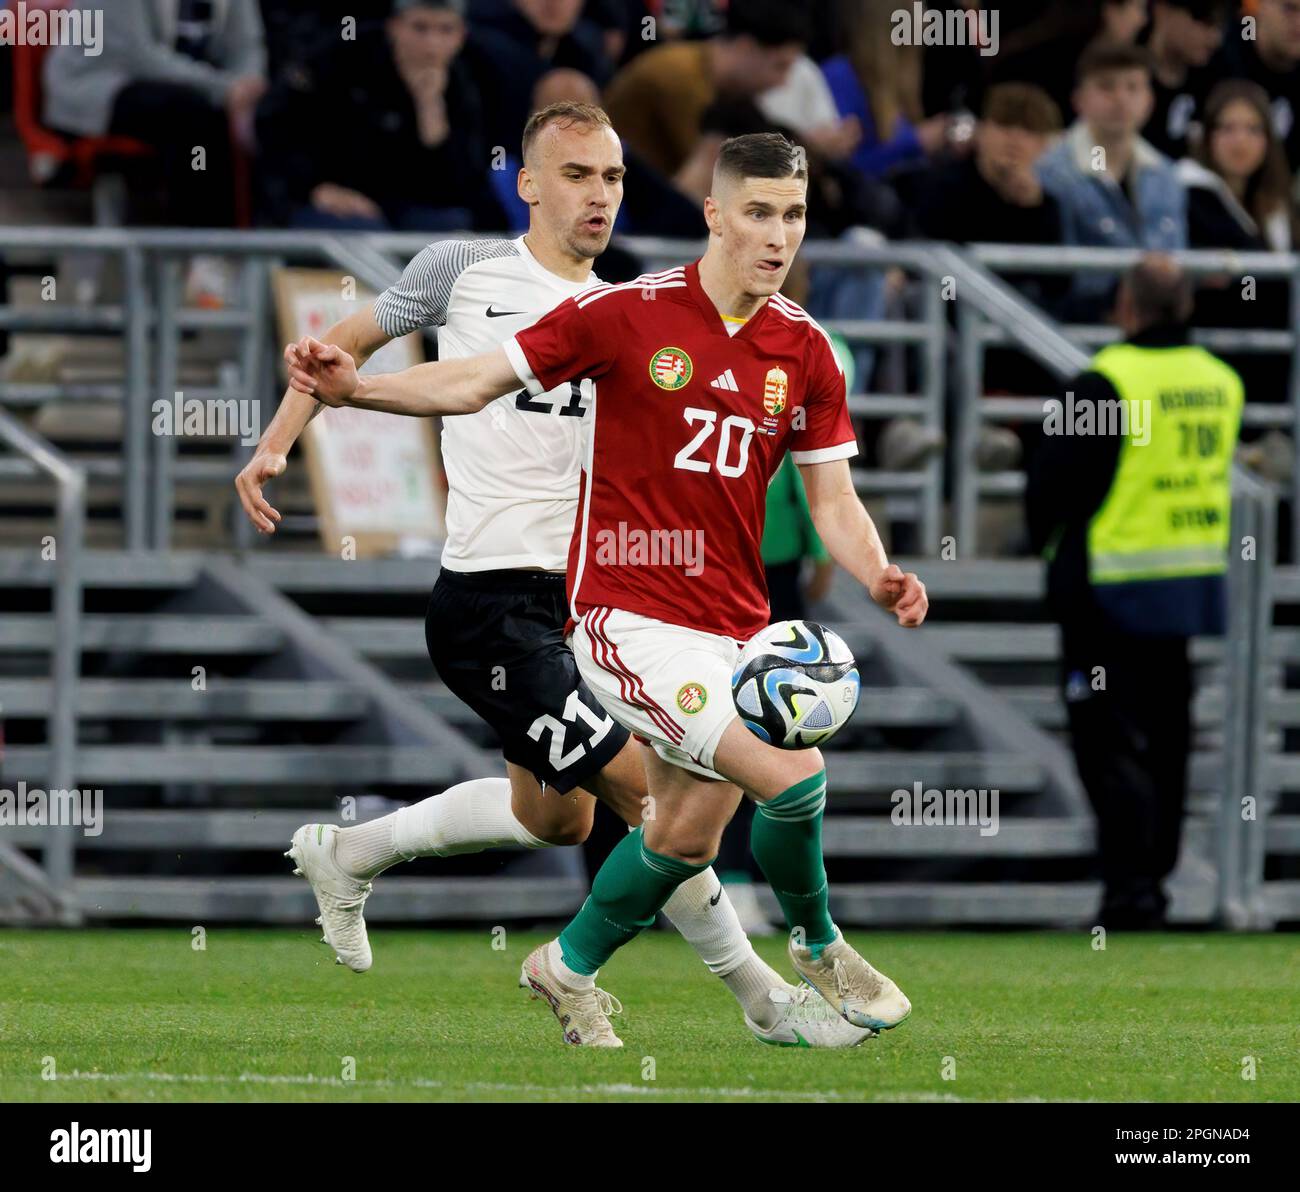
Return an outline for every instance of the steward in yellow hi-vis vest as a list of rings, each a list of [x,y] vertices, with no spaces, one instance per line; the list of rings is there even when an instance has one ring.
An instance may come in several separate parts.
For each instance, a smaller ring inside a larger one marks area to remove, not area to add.
[[[1125,331],[1125,342],[1105,348],[1045,411],[1042,441],[1030,460],[1026,497],[1031,542],[1048,559],[1047,601],[1061,628],[1062,690],[1078,772],[1097,817],[1103,899],[1097,922],[1107,927],[1151,929],[1164,925],[1168,901],[1162,885],[1177,863],[1190,745],[1193,680],[1187,643],[1192,636],[1222,633],[1226,623],[1226,575],[1230,537],[1231,471],[1243,406],[1243,385],[1232,368],[1189,341],[1190,285],[1172,259],[1151,255],[1129,273],[1120,286],[1115,319]]]
[[[1224,585],[1230,529],[1231,471],[1244,398],[1242,382],[1234,370],[1204,349],[1190,344],[1153,348],[1127,342],[1102,349],[1092,361],[1092,370],[1108,380],[1118,396],[1117,416],[1127,423],[1110,489],[1086,527],[1087,576],[1099,605],[1120,624],[1140,632],[1151,625],[1151,616],[1171,615],[1159,622],[1165,633],[1220,633],[1224,624]]]

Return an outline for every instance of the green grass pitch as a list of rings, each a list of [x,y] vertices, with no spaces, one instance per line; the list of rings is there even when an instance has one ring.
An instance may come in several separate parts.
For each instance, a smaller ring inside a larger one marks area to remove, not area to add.
[[[651,932],[616,955],[599,980],[626,1006],[614,1023],[627,1046],[615,1052],[564,1048],[551,1011],[516,987],[520,961],[543,935],[511,931],[496,949],[490,932],[374,931],[375,968],[361,976],[337,966],[314,932],[213,928],[196,952],[188,929],[0,932],[0,1098],[6,1101],[293,1100],[1057,1100],[1294,1101],[1300,1099],[1300,936],[1112,935],[1099,952],[1088,934],[850,933],[865,955],[899,981],[916,1006],[908,1023],[853,1050],[828,1052],[761,1046],[744,1028],[737,1005],[679,938]],[[783,940],[758,940],[759,950],[784,973]]]

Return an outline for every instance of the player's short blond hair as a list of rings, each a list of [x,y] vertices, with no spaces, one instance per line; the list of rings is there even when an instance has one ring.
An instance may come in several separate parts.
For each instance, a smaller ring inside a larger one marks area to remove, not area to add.
[[[573,101],[560,101],[539,109],[532,114],[525,125],[522,138],[522,157],[525,163],[529,160],[532,147],[540,133],[551,124],[562,124],[567,127],[575,125],[590,127],[613,127],[609,116],[601,107],[588,103]]]

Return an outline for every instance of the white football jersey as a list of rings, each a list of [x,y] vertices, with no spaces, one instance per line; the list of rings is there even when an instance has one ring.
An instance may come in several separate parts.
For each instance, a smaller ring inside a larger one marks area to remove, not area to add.
[[[442,420],[441,450],[449,487],[442,566],[464,572],[523,567],[564,572],[575,515],[585,429],[590,419],[591,383],[574,381],[532,398],[525,389],[499,398],[477,413],[448,417]],[[374,316],[379,326],[394,338],[428,326],[438,327],[439,358],[465,357],[489,351],[544,315],[559,302],[599,281],[593,273],[580,283],[560,278],[543,267],[519,239],[444,240],[429,245],[408,264],[400,280],[375,299]]]

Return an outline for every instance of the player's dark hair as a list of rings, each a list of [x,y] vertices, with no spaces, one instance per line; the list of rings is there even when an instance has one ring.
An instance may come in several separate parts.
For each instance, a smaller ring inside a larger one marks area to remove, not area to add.
[[[1144,46],[1100,38],[1090,43],[1079,57],[1076,68],[1076,85],[1081,85],[1092,76],[1107,71],[1141,69],[1151,78],[1153,71],[1150,53]]]
[[[525,126],[522,137],[522,158],[527,161],[532,145],[542,130],[551,124],[558,123],[570,126],[575,124],[591,127],[603,126],[612,128],[612,122],[604,109],[592,104],[574,101],[560,101],[539,109],[530,116]]]
[[[742,135],[726,140],[720,148],[714,175],[725,176],[740,180],[747,178],[797,178],[807,181],[808,171],[805,150],[780,133],[769,132]]]
[[[765,47],[772,48],[793,43],[807,44],[810,39],[810,22],[802,7],[791,0],[732,0],[727,12],[726,35],[732,37],[748,35]]]

